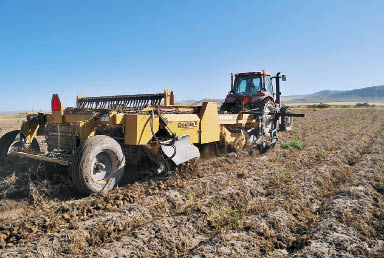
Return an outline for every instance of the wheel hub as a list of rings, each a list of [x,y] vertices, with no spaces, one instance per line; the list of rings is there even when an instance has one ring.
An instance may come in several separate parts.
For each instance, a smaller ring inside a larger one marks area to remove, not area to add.
[[[104,180],[108,178],[111,170],[112,164],[112,163],[109,157],[106,153],[100,153],[96,156],[96,160],[93,167],[92,178],[96,181],[100,181]]]
[[[264,116],[264,133],[267,134],[269,133],[272,128],[273,120],[273,116],[268,114],[265,114]],[[270,104],[267,104],[264,109],[264,111],[265,113],[269,113],[274,111],[274,106]]]
[[[99,171],[105,171],[105,165],[103,163],[97,162],[96,161],[95,168]]]

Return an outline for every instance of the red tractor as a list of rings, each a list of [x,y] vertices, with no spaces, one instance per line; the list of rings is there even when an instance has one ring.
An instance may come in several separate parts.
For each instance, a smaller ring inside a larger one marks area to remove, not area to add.
[[[254,111],[263,112],[267,115],[264,116],[265,125],[264,127],[266,131],[270,130],[272,125],[271,117],[268,114],[275,112],[281,112],[281,118],[278,122],[279,130],[290,130],[292,126],[293,120],[291,116],[283,115],[291,112],[287,106],[281,106],[279,80],[286,81],[285,75],[280,76],[280,72],[275,76],[271,76],[271,74],[264,71],[257,72],[237,73],[234,78],[231,72],[231,90],[226,97],[225,101],[219,110],[223,113],[236,113]],[[276,83],[276,90],[279,91],[275,93],[272,79],[275,79]]]

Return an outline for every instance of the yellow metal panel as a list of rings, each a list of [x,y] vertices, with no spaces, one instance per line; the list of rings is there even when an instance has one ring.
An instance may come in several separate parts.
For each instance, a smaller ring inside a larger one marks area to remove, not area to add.
[[[63,111],[52,111],[52,122],[55,123],[62,123],[63,121]]]
[[[94,118],[88,121],[84,122],[84,121],[78,123],[77,127],[76,132],[80,137],[80,141],[82,144],[82,142],[90,137],[95,135],[96,127],[96,122]]]
[[[151,110],[155,108],[160,110],[163,111],[168,111],[166,110],[173,111],[177,111],[181,112],[185,111],[190,112],[195,112],[197,108],[197,106],[178,106],[172,105],[174,106],[168,106],[160,105],[160,106],[153,107],[155,106],[150,106],[146,108],[143,109],[143,111],[146,111]]]
[[[106,114],[98,118],[96,122],[98,123],[96,124],[107,125],[124,125],[124,114],[122,113],[117,113],[116,111],[112,111],[108,114]]]
[[[66,123],[72,123],[79,122],[84,120],[88,120],[89,119],[91,115],[89,114],[65,114],[64,117],[63,122]]]
[[[178,136],[189,135],[189,136],[191,143],[199,143],[200,119],[198,115],[194,114],[165,114],[163,117],[167,120],[169,128]]]
[[[119,125],[125,124],[124,123],[124,114],[114,114],[113,116],[113,120],[116,125],[120,124]]]
[[[243,126],[248,125],[253,126],[257,126],[257,121],[254,117],[253,115],[247,114],[243,114],[242,116],[239,114],[219,114],[219,123],[222,125],[234,125]]]
[[[116,116],[117,112],[116,111],[112,111],[107,114],[105,114],[98,118],[96,122],[99,124],[104,125],[116,125]]]
[[[137,123],[137,115],[126,115],[125,118],[125,123],[124,134],[125,134],[124,138],[125,144],[133,145],[137,145],[137,130],[138,132]]]
[[[21,128],[21,131],[24,132],[24,133],[26,137],[26,142],[27,146],[29,146],[36,135],[39,127],[39,124],[37,120],[38,119],[34,119],[30,121],[23,121]]]
[[[219,119],[216,102],[204,102],[201,107],[200,113],[200,117],[201,121],[200,126],[201,133],[200,142],[201,144],[218,141],[220,140],[220,132]]]
[[[164,89],[164,103],[166,106],[173,105],[174,105],[174,94],[172,90],[170,89]]]
[[[198,115],[194,114],[165,114],[161,117],[164,117],[169,123],[171,122],[188,121],[199,121],[200,119]]]
[[[84,94],[78,94],[76,100],[76,106],[79,108],[80,107],[79,102],[79,100],[86,97]]]
[[[125,127],[124,131],[125,135],[125,144],[134,145],[144,145],[148,143],[151,139],[153,135],[151,129],[151,115],[127,114],[125,117]],[[153,128],[155,134],[159,129],[159,118],[155,116],[153,120]]]
[[[226,143],[229,145],[233,146],[235,148],[240,149],[244,147],[246,143],[245,135],[244,135],[243,131],[241,131],[238,133],[231,133],[227,128],[226,130],[225,126],[221,126],[221,137],[223,137],[224,138]]]
[[[48,123],[53,123],[54,121],[52,114],[48,113],[46,113],[45,116],[45,121]]]

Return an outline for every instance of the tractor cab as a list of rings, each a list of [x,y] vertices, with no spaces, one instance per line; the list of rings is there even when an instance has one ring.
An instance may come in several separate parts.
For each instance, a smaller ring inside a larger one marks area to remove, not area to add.
[[[273,87],[271,82],[270,75],[265,73],[243,73],[235,75],[235,79],[233,87],[230,93],[240,96],[251,96],[256,95],[262,92],[268,92],[273,94]]]
[[[236,113],[246,109],[252,109],[256,107],[261,103],[269,99],[271,102],[275,102],[275,96],[272,82],[270,73],[264,71],[256,72],[239,73],[235,74],[235,78],[233,78],[233,74],[231,74],[231,90],[226,97],[225,101],[221,107],[221,111],[225,112]]]

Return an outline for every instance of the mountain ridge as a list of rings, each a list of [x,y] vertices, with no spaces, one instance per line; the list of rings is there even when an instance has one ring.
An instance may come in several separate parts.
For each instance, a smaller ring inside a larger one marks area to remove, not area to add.
[[[310,102],[384,102],[384,85],[380,85],[376,86],[373,86],[356,89],[350,90],[324,90],[310,94],[303,95],[299,95],[283,96],[282,99],[287,103]]]
[[[283,103],[291,103],[330,102],[384,102],[384,85],[379,85],[377,86],[371,86],[357,89],[349,90],[322,90],[311,94],[299,95],[282,96]],[[217,102],[219,106],[224,102],[224,99],[207,98],[200,100],[184,100],[176,101],[176,105],[201,105],[202,102],[207,101],[212,101]]]

